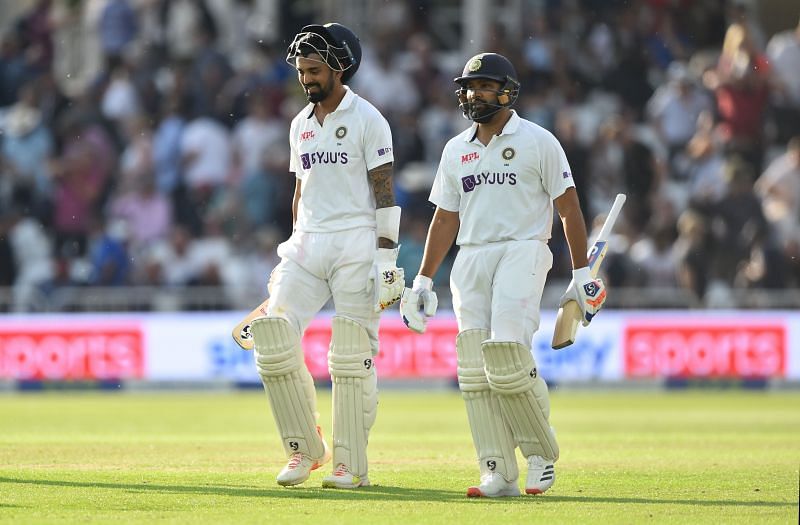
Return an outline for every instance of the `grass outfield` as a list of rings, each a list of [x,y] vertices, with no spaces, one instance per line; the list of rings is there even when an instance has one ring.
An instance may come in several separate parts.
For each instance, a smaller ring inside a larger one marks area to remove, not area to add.
[[[260,393],[142,394],[56,393],[0,396],[0,523],[317,523],[414,523],[458,525],[476,523],[797,523],[800,452],[800,393],[749,393],[728,391],[675,393],[559,392],[552,395],[552,422],[557,428],[562,457],[556,466],[557,482],[546,495],[494,500],[464,498],[465,488],[478,478],[463,403],[457,393],[383,392],[370,446],[372,487],[351,491],[321,490],[322,472],[315,472],[302,488],[284,489],[275,484],[274,477],[284,461],[265,396]],[[320,396],[323,426],[330,429],[329,394]]]

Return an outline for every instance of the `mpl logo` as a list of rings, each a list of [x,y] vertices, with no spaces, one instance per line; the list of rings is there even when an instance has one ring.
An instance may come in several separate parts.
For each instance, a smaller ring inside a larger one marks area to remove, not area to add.
[[[311,131],[307,131],[300,134],[300,140],[301,142],[309,140],[315,138],[314,132],[312,129]]]
[[[757,324],[744,322],[728,323],[710,322],[701,324],[683,321],[662,324],[632,325],[627,327],[624,338],[624,357],[626,376],[636,378],[651,377],[696,378],[768,378],[785,376],[787,360],[787,340],[786,327],[781,324]]]
[[[473,152],[471,153],[465,154],[461,156],[461,164],[463,165],[474,161],[479,159],[480,157],[478,152]]]

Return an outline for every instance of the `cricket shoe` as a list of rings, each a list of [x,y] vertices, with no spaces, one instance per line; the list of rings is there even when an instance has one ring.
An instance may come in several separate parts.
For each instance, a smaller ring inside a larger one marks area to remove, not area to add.
[[[370,485],[367,475],[361,476],[357,476],[351,473],[346,465],[340,462],[337,466],[332,475],[323,478],[322,485],[323,488],[329,488],[350,489],[368,486]]]
[[[555,474],[553,461],[547,460],[540,456],[533,455],[528,458],[528,470],[525,490],[526,494],[540,494],[548,490],[554,484],[555,478]]]
[[[507,481],[501,474],[493,472],[482,476],[480,485],[468,488],[467,493],[467,497],[487,497],[491,498],[498,497],[512,497],[520,495],[520,491],[516,481]]]
[[[306,481],[310,477],[310,472],[319,468],[331,460],[332,454],[322,435],[321,428],[317,426],[317,430],[323,443],[323,456],[319,459],[315,459],[305,454],[299,452],[291,455],[287,464],[280,472],[276,478],[279,485],[287,487],[297,485]]]

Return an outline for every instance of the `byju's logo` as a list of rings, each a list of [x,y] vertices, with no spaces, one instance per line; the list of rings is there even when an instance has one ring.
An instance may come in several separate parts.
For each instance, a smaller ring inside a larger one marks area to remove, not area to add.
[[[311,153],[305,153],[300,156],[303,169],[309,170],[313,164],[335,164],[339,163],[344,165],[348,163],[348,156],[347,152],[315,152]]]
[[[483,172],[477,174],[465,176],[461,178],[463,191],[466,193],[475,190],[476,186],[482,185],[502,185],[507,184],[512,186],[517,184],[517,173],[501,172]]]
[[[463,191],[466,193],[474,190],[476,185],[476,179],[474,175],[469,175],[461,178]]]

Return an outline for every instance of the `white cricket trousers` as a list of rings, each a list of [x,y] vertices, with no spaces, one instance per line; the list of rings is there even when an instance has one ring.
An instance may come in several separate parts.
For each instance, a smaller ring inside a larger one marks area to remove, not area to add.
[[[476,246],[461,246],[452,269],[450,281],[454,310],[460,332],[471,329],[481,329],[490,330],[492,339],[500,341],[514,341],[530,348],[534,334],[540,324],[540,303],[547,275],[552,266],[553,256],[546,242],[539,240],[505,241]]]
[[[338,232],[324,233],[294,232],[290,238],[279,246],[277,252],[282,260],[271,274],[268,285],[269,301],[267,315],[286,319],[302,335],[309,323],[332,296],[336,314],[352,319],[365,328],[368,334],[373,354],[378,354],[378,329],[380,314],[373,311],[373,294],[368,282],[376,250],[376,232],[369,227]]]

